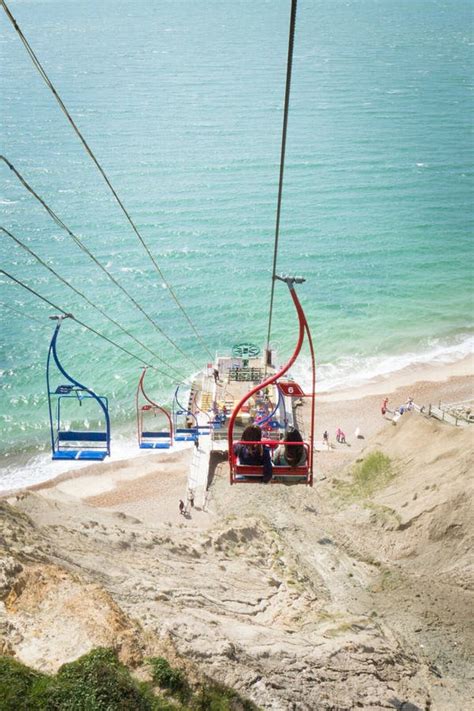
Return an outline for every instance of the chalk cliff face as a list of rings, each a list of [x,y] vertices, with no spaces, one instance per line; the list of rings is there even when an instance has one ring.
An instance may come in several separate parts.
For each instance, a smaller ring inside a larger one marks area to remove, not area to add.
[[[350,492],[350,471],[316,485],[312,491],[302,487],[228,486],[224,464],[216,473],[212,487],[213,522],[210,528],[197,530],[147,525],[125,514],[97,509],[67,498],[28,493],[12,505],[1,503],[0,626],[2,652],[44,671],[53,671],[97,645],[116,647],[122,660],[139,671],[145,656],[166,652],[187,665],[235,688],[263,708],[305,710],[406,708],[464,709],[471,692],[467,659],[473,648],[473,633],[468,627],[474,582],[468,556],[472,546],[472,493],[467,462],[472,454],[471,433],[408,417],[399,427],[390,429],[369,444],[369,449],[384,450],[392,462],[393,476],[364,500]]]

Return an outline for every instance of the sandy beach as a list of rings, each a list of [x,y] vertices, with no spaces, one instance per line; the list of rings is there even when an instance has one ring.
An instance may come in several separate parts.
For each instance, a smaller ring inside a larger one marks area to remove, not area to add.
[[[229,486],[227,462],[222,454],[215,454],[210,491],[201,492],[185,517],[178,512],[178,500],[185,499],[192,448],[90,466],[0,500],[2,530],[0,648],[33,667],[48,672],[98,646],[111,646],[139,678],[147,678],[145,658],[162,654],[198,677],[204,674],[232,687],[267,711],[294,708],[303,711],[361,708],[374,711],[385,708],[454,711],[468,707],[474,688],[470,660],[474,653],[472,552],[473,448],[472,425],[458,427],[412,412],[403,414],[396,426],[380,413],[381,397],[388,397],[391,410],[412,398],[419,405],[460,402],[473,398],[472,361],[447,368],[426,369],[416,381],[404,377],[392,390],[385,381],[355,392],[321,394],[317,401],[317,440],[327,428],[330,435],[330,451],[316,451],[315,486]],[[354,488],[353,463],[368,461],[371,453],[384,453],[388,474],[363,496]],[[347,445],[334,441],[338,426],[346,432]]]
[[[346,390],[319,394],[316,401],[316,417],[315,436],[317,451],[315,459],[315,483],[342,468],[358,456],[370,438],[391,424],[392,412],[411,397],[417,405],[459,402],[474,399],[474,356],[449,365],[435,365],[400,372],[394,378]],[[180,499],[186,501],[187,481],[192,451],[192,446],[179,452],[163,452],[116,462],[104,462],[63,473],[55,479],[28,488],[48,496],[62,495],[80,499],[92,506],[121,511],[139,518],[151,525],[163,523],[202,527],[212,522],[212,490],[207,498],[203,492],[199,492],[195,509],[185,518],[179,515],[178,504]],[[346,444],[336,443],[336,431],[340,427],[346,435]],[[382,417],[380,412],[381,400],[389,397],[387,416]],[[329,432],[330,451],[323,445],[322,436],[325,430]],[[9,491],[4,497],[16,492]]]

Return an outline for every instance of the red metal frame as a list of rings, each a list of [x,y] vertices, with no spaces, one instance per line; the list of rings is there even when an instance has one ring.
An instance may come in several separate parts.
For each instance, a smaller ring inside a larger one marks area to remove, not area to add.
[[[287,465],[274,465],[273,470],[273,477],[283,476],[290,479],[293,478],[298,479],[305,478],[309,484],[308,475],[310,471],[308,463],[310,460],[310,447],[309,443],[303,442],[289,442],[270,440],[260,440],[258,444],[263,446],[267,446],[271,449],[275,449],[281,445],[294,446],[303,446],[306,452],[306,463],[302,465],[294,467]],[[238,483],[254,483],[251,478],[255,478],[258,482],[262,476],[262,471],[256,471],[255,465],[243,465],[235,463],[234,468],[234,474],[240,475],[247,478]],[[240,440],[237,442],[233,444],[241,444],[254,445],[257,443]]]
[[[298,339],[293,354],[284,366],[276,373],[268,378],[245,394],[234,409],[231,415],[228,426],[228,451],[230,474],[230,484],[238,483],[234,475],[241,472],[236,469],[246,465],[238,465],[234,449],[233,433],[235,420],[243,406],[255,393],[273,383],[283,376],[291,367],[296,360],[300,352],[306,335],[309,345],[311,357],[312,388],[310,393],[303,395],[312,399],[311,408],[310,444],[302,443],[309,448],[306,467],[294,468],[288,467],[289,470],[306,469],[307,475],[306,484],[313,486],[314,433],[316,376],[315,359],[313,344],[309,327],[305,315],[294,286],[295,279],[277,277],[288,285],[297,313],[299,326]],[[276,467],[275,476],[283,472],[284,467]],[[268,444],[267,440],[262,440],[260,444]],[[247,466],[251,469],[255,472],[255,467]],[[277,445],[286,443],[278,441]],[[271,445],[275,446],[275,442],[271,441]],[[256,473],[250,476],[257,476]]]
[[[170,431],[170,446],[173,446],[174,436],[174,432],[172,419],[170,413],[163,407],[153,401],[147,394],[144,389],[144,381],[147,370],[147,367],[144,367],[137,387],[136,396],[137,428],[138,443],[140,446],[142,437],[143,425],[143,413],[151,409],[160,411],[165,415],[169,423]],[[144,398],[148,404],[139,405],[140,393]]]

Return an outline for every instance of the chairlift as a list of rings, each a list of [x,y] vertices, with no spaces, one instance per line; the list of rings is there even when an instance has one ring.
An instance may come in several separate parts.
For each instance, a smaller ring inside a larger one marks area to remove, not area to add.
[[[234,450],[235,444],[252,445],[257,444],[268,447],[272,450],[278,445],[295,446],[303,446],[306,453],[306,462],[299,466],[279,466],[273,465],[272,483],[304,483],[312,487],[313,481],[314,421],[315,399],[315,383],[316,379],[314,350],[310,331],[305,314],[296,292],[295,285],[305,281],[302,277],[274,276],[277,280],[285,282],[289,289],[297,314],[299,331],[298,338],[293,354],[285,365],[276,373],[272,375],[246,393],[234,409],[230,418],[228,428],[228,451],[230,475],[230,484],[247,483],[260,483],[263,479],[263,465],[240,464]],[[246,402],[259,391],[267,387],[274,383],[279,389],[280,393],[288,397],[311,397],[311,416],[309,440],[301,443],[263,439],[258,443],[234,439],[234,427],[235,421]],[[310,393],[304,393],[300,386],[293,381],[289,382],[283,377],[295,362],[301,350],[305,337],[309,345],[311,360],[312,387]]]
[[[149,397],[144,388],[144,382],[147,370],[145,366],[140,377],[136,393],[137,430],[138,444],[141,449],[169,449],[173,444],[173,424],[171,416],[167,409],[159,405]],[[156,425],[151,426],[150,421],[151,417],[155,418],[161,414],[165,416],[167,423],[167,429],[159,430]]]
[[[174,437],[175,441],[196,441],[199,435],[199,430],[197,418],[190,408],[183,407],[178,398],[180,385],[178,385],[174,393],[173,406]],[[181,419],[181,426],[178,425]],[[182,421],[184,417],[184,422]]]
[[[108,405],[108,399],[104,396],[100,396],[68,374],[59,359],[56,348],[58,335],[63,319],[73,315],[51,317],[58,321],[48,351],[46,374],[51,439],[52,455],[52,460],[80,460],[103,461],[106,456],[110,456],[110,421]],[[70,429],[64,424],[63,407],[67,402],[69,410],[71,405],[80,407],[83,402],[95,402],[104,418],[104,428],[92,431],[85,429]],[[59,372],[68,382],[60,384],[53,388],[51,384],[53,376],[53,362]]]

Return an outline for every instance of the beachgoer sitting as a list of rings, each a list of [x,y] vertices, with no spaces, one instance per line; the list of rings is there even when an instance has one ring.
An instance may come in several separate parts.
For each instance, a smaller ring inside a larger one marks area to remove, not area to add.
[[[246,427],[243,432],[241,438],[243,442],[253,442],[256,444],[242,444],[238,443],[234,445],[234,453],[237,457],[240,465],[254,465],[263,467],[263,481],[266,482],[270,481],[272,477],[272,463],[269,449],[267,446],[258,444],[262,438],[262,432],[259,426],[255,424],[251,424]]]
[[[302,443],[303,441],[301,434],[297,429],[291,429],[284,435],[284,442],[277,447],[273,455],[273,464],[276,466],[285,466],[296,467],[306,465],[307,457],[307,453],[305,448]],[[298,444],[288,444],[294,442]]]

